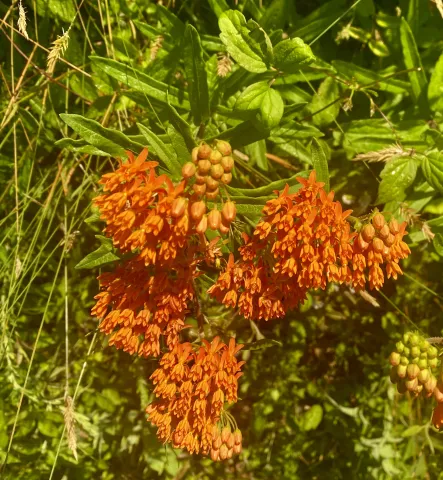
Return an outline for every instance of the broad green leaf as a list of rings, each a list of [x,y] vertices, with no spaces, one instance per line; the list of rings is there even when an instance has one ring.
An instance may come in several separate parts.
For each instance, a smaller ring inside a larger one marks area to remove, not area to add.
[[[268,161],[266,157],[266,144],[265,140],[261,140],[248,145],[245,149],[246,154],[249,156],[251,166],[255,165],[262,170],[268,171]]]
[[[405,190],[412,184],[416,176],[417,170],[417,161],[410,157],[401,157],[392,160],[386,165],[380,174],[382,180],[379,186],[379,191],[378,198],[376,203],[386,203],[392,200],[393,201],[402,202],[406,197]]]
[[[403,17],[400,29],[400,36],[404,59],[404,62],[407,69],[411,69],[415,70],[408,73],[412,88],[413,96],[416,102],[423,103],[426,99],[427,83],[426,74],[425,74],[414,36],[406,20]]]
[[[180,133],[183,137],[189,151],[191,151],[196,145],[191,129],[190,125],[180,116],[174,107],[168,103],[167,111],[169,120]]]
[[[168,136],[170,137],[171,143],[173,147],[180,164],[183,164],[191,160],[191,156],[183,137],[171,123],[167,129]]]
[[[106,264],[120,260],[120,257],[114,253],[115,250],[112,243],[112,240],[100,235],[96,235],[96,239],[97,237],[101,243],[101,246],[95,251],[90,253],[79,262],[74,268],[77,269],[90,269],[99,267]]]
[[[249,32],[246,26],[246,19],[239,11],[229,10],[221,14],[219,18],[219,27],[221,31],[220,37],[226,47],[228,52],[240,66],[251,72],[259,73],[267,71],[267,66],[261,57],[250,46],[251,41],[248,37]]]
[[[308,124],[302,124],[295,121],[291,121],[271,130],[271,140],[275,143],[285,143],[295,138],[300,138],[300,139],[316,137],[320,137],[325,136],[319,129],[312,125]]]
[[[435,249],[439,256],[443,257],[443,235],[439,233],[436,233],[434,238],[433,240],[433,244]]]
[[[247,23],[247,26],[250,30],[250,37],[256,41],[260,47],[261,53],[266,60],[267,65],[273,63],[273,47],[270,39],[268,35],[258,23],[253,20],[249,20]]]
[[[432,152],[424,156],[422,163],[422,170],[427,181],[433,188],[443,194],[443,154],[440,152]]]
[[[90,144],[100,150],[115,156],[123,156],[126,149],[132,150],[138,152],[143,148],[143,145],[132,141],[120,131],[109,129],[102,126],[97,122],[93,120],[84,118],[80,115],[74,114],[60,114],[61,119],[66,123],[77,133]]]
[[[441,54],[434,68],[434,70],[431,76],[428,89],[428,99],[432,110],[437,111],[443,111],[443,54]]]
[[[313,168],[316,172],[317,181],[325,183],[325,190],[328,192],[330,188],[329,179],[329,172],[327,158],[326,154],[320,142],[314,137],[312,140],[311,148],[312,162]]]
[[[191,25],[187,25],[184,37],[184,61],[185,71],[188,83],[188,91],[192,114],[196,124],[206,121],[209,116],[209,98],[207,78],[205,67],[205,63],[203,59],[203,52],[198,31]]]
[[[323,418],[323,409],[320,405],[316,404],[311,407],[308,411],[303,414],[300,424],[300,428],[304,431],[308,431],[317,429],[321,422]]]
[[[209,5],[210,7],[216,15],[218,17],[220,17],[224,11],[229,10],[229,7],[225,0],[208,0]]]
[[[173,38],[180,38],[184,35],[185,29],[185,25],[172,11],[161,4],[157,4],[158,11],[166,29]]]
[[[340,94],[338,84],[333,77],[327,77],[320,85],[318,92],[313,98],[310,107],[309,105],[309,110],[312,115],[313,123],[320,128],[324,128],[333,122],[337,117],[339,113],[341,104],[340,101]]]
[[[409,93],[410,89],[409,83],[392,76],[388,76],[389,78],[372,70],[367,69],[355,64],[339,60],[333,60],[332,63],[337,70],[349,80],[355,79],[361,86],[369,85],[371,89],[385,91],[396,94]]]
[[[178,181],[181,177],[181,171],[182,165],[177,159],[176,153],[172,151],[170,147],[165,144],[158,136],[142,124],[137,123],[138,128],[142,134],[146,139],[148,143],[153,149],[160,162],[171,174],[173,180]]]
[[[271,88],[267,82],[258,82],[247,87],[240,95],[235,104],[235,109],[241,111],[249,111],[260,110],[263,124],[268,128],[272,128],[278,125],[283,115],[284,107],[283,101],[279,93],[275,90]]]
[[[104,71],[105,73],[126,85],[154,99],[163,103],[167,103],[168,99],[171,105],[185,109],[189,109],[190,105],[187,99],[187,95],[176,88],[161,82],[138,70],[131,66],[120,63],[114,60],[95,56],[91,56],[90,58],[94,65]]]
[[[305,65],[314,61],[315,57],[312,52],[310,47],[302,41],[302,38],[295,38],[284,40],[277,44],[274,49],[274,61],[275,67],[285,72],[291,72],[298,71],[301,65]]]

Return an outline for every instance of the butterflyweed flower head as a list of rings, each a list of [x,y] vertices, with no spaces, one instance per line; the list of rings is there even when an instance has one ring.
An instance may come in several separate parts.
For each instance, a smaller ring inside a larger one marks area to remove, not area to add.
[[[386,263],[387,275],[395,278],[402,272],[397,262],[409,254],[409,247],[401,240],[405,232],[405,224],[399,226],[394,219],[388,227],[382,214],[375,213],[372,225],[363,227],[361,235],[354,231],[347,219],[352,211],[343,211],[340,203],[334,200],[334,192],[325,192],[323,182],[317,182],[314,170],[307,179],[297,178],[302,186],[296,193],[290,194],[288,186],[274,199],[267,202],[263,210],[263,217],[256,227],[251,238],[243,234],[245,244],[239,249],[242,259],[235,262],[231,255],[225,270],[208,292],[222,303],[233,308],[238,307],[241,314],[247,318],[267,320],[284,316],[286,312],[305,300],[307,289],[325,288],[328,282],[348,283],[358,290],[364,290],[367,281],[370,288],[380,288],[385,279],[379,265]]]
[[[226,403],[231,404],[237,402],[237,379],[242,375],[241,368],[244,362],[238,361],[235,356],[242,347],[232,337],[226,345],[217,336],[210,343],[203,339],[203,346],[196,349],[189,343],[177,343],[170,352],[164,354],[160,361],[160,366],[150,377],[155,386],[154,393],[157,399],[147,407],[148,420],[158,428],[157,433],[159,440],[165,443],[171,443],[174,448],[183,448],[192,453],[210,454],[214,461],[229,458],[234,454],[234,446],[238,444],[237,453],[241,452],[241,436],[237,431],[233,417],[223,408]],[[235,427],[236,434],[231,433],[231,426]]]

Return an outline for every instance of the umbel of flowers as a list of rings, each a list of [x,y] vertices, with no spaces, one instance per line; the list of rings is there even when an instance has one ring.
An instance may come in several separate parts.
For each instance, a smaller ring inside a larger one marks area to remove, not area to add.
[[[402,239],[405,234],[405,223],[400,226],[394,218],[388,225],[380,212],[374,214],[370,223],[363,226],[360,231],[355,231],[348,220],[352,210],[343,211],[340,203],[334,200],[334,192],[327,193],[323,188],[324,184],[316,181],[316,175],[314,170],[308,180],[298,177],[302,186],[296,193],[289,193],[288,185],[276,198],[267,202],[263,210],[264,217],[257,225],[251,238],[244,234],[245,244],[240,248],[241,260],[234,262],[234,256],[230,256],[226,269],[208,292],[222,303],[233,308],[238,307],[241,314],[247,318],[267,320],[284,316],[287,311],[295,307],[306,298],[306,292],[313,288],[325,288],[328,282],[346,283],[363,290],[368,282],[370,288],[379,289],[383,284],[385,276],[382,267],[384,267],[388,278],[402,274],[398,260],[408,257],[410,250]]]

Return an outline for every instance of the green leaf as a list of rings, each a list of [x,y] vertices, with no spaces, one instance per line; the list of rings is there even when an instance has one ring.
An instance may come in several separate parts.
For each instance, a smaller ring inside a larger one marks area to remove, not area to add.
[[[327,77],[320,85],[317,95],[315,94],[309,107],[309,111],[313,114],[312,119],[314,124],[322,128],[326,127],[336,119],[340,110],[340,101],[336,100],[340,98],[338,84],[333,77]]]
[[[312,160],[313,167],[316,172],[317,181],[324,182],[325,184],[325,190],[329,191],[330,187],[329,180],[329,174],[327,158],[326,154],[322,146],[319,141],[315,138],[313,138],[311,146],[311,150]]]
[[[272,339],[268,339],[264,338],[266,339],[261,339],[254,342],[246,343],[244,345],[242,349],[242,351],[255,351],[277,346],[281,347],[282,343],[276,340]]]
[[[380,184],[378,198],[376,203],[386,203],[392,200],[398,202],[403,201],[406,197],[405,191],[413,182],[416,176],[417,170],[417,163],[412,157],[399,157],[388,162],[380,174],[382,180]]]
[[[188,91],[192,114],[194,118],[195,123],[198,124],[206,120],[209,116],[209,98],[207,76],[203,59],[203,52],[198,31],[191,25],[187,25],[184,37],[184,63],[185,71],[188,83]]]
[[[252,120],[248,120],[241,123],[232,128],[226,130],[212,137],[205,139],[208,143],[216,139],[220,139],[229,141],[233,148],[239,148],[257,141],[268,138],[269,134],[269,130],[265,128],[261,123]]]
[[[443,110],[443,54],[441,54],[435,66],[429,83],[428,92],[428,98],[431,108],[435,111],[439,111]]]
[[[92,252],[82,259],[74,268],[77,269],[91,269],[99,267],[106,264],[120,260],[121,258],[114,253],[115,250],[112,243],[111,239],[104,237],[100,235],[96,235],[96,239],[97,237],[101,243],[101,245],[96,251]]]
[[[413,34],[406,20],[403,17],[400,29],[400,36],[402,47],[405,65],[407,69],[414,69],[414,71],[408,73],[412,88],[412,91],[414,99],[421,104],[426,100],[427,79]]]
[[[180,133],[183,137],[189,151],[191,151],[196,145],[191,129],[190,125],[181,117],[173,106],[168,103],[167,111],[168,119]]]
[[[260,110],[262,121],[266,128],[272,128],[278,125],[283,115],[284,109],[284,103],[279,93],[275,90],[271,88],[267,82],[258,82],[251,85],[244,90],[237,99],[234,109],[240,111],[251,111]]]
[[[433,244],[436,251],[439,256],[443,257],[443,235],[439,233],[438,232],[435,236],[433,240]]]
[[[245,149],[246,154],[249,156],[250,166],[257,165],[262,171],[268,171],[268,162],[266,156],[266,144],[265,140],[261,140],[248,145]]]
[[[236,10],[229,10],[221,14],[219,18],[219,27],[221,31],[220,38],[225,45],[228,52],[237,63],[248,71],[258,73],[267,71],[267,67],[260,55],[251,48],[252,41],[249,37],[249,31],[246,26],[246,20],[242,13]]]
[[[443,156],[441,152],[431,152],[425,156],[422,162],[422,170],[425,177],[427,181],[433,188],[443,194]]]
[[[180,164],[183,164],[191,160],[191,156],[183,137],[176,129],[171,123],[167,128],[167,132],[170,139],[175,152]]]
[[[60,114],[61,119],[73,129],[77,133],[90,144],[102,151],[114,156],[125,156],[125,149],[133,150],[138,153],[144,146],[132,141],[125,135],[121,132],[103,127],[97,122],[93,120],[85,118],[80,115],[74,114]]]
[[[425,426],[415,425],[413,425],[402,432],[401,436],[404,437],[409,437],[417,435],[421,431],[425,428]]]
[[[90,155],[105,156],[111,156],[111,154],[88,144],[84,139],[79,139],[75,140],[71,138],[64,138],[55,142],[56,146],[62,149],[66,149],[73,152],[80,153],[85,153]]]
[[[95,56],[91,56],[90,58],[94,65],[105,73],[137,91],[144,93],[145,95],[163,103],[169,103],[175,107],[179,107],[185,109],[189,109],[190,105],[187,99],[187,95],[178,89],[161,82],[138,70],[131,66],[120,63],[114,60]]]
[[[176,181],[180,180],[181,176],[181,171],[182,167],[181,163],[177,159],[176,154],[154,133],[142,124],[136,123],[140,131],[146,139],[149,145],[152,146],[153,150],[163,166],[169,171],[173,180]]]
[[[225,0],[208,0],[210,8],[211,8],[218,18],[219,17],[220,17],[224,11],[229,10],[229,7]]]
[[[321,422],[323,418],[323,408],[318,404],[312,406],[303,416],[300,423],[300,428],[304,431],[308,431],[317,429]]]
[[[305,44],[301,38],[296,37],[291,39],[283,40],[276,45],[274,49],[274,61],[275,67],[285,72],[297,72],[300,68],[300,66],[308,64],[315,60],[315,57],[312,52],[310,47],[306,44]]]

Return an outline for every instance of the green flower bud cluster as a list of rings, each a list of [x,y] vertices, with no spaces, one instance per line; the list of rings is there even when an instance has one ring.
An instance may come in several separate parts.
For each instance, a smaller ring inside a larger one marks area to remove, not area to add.
[[[403,341],[397,342],[395,351],[391,353],[389,359],[392,366],[390,374],[391,382],[397,384],[397,391],[402,394],[408,391],[416,396],[420,394],[426,397],[432,396],[437,388],[437,379],[434,374],[439,364],[438,355],[438,349],[432,345],[423,337],[417,332],[406,332],[403,337]]]

